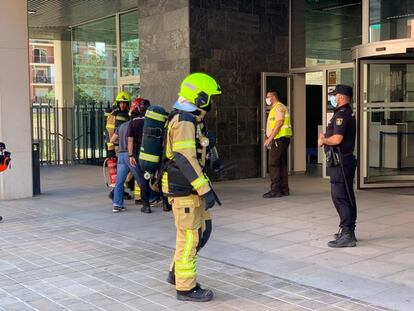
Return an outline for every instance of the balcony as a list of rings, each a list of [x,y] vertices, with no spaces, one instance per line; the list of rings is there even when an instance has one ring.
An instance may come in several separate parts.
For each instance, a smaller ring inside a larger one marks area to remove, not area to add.
[[[32,61],[33,63],[42,64],[54,64],[54,56],[36,55],[32,55]]]
[[[32,83],[33,82],[34,83],[49,84],[53,84],[54,82],[54,78],[49,77],[45,76],[35,76],[34,75]]]

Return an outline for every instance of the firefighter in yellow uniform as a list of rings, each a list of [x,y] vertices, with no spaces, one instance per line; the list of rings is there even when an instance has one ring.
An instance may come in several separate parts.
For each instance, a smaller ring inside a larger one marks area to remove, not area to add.
[[[206,145],[206,138],[203,134],[200,124],[206,114],[211,108],[212,96],[221,94],[221,90],[217,82],[207,74],[199,73],[192,73],[182,81],[178,98],[168,119],[165,143],[165,156],[166,161],[162,176],[162,190],[172,205],[176,228],[176,248],[174,258],[175,279],[170,281],[174,281],[177,293],[177,299],[199,302],[212,300],[213,292],[207,289],[202,289],[196,281],[197,252],[205,243],[211,230],[211,223],[208,209],[214,206],[216,198],[209,181],[202,168],[202,152],[197,152],[198,147]],[[210,230],[206,230],[206,224],[210,224]]]
[[[110,158],[116,158],[117,145],[110,142],[112,137],[115,132],[116,128],[120,126],[123,123],[129,120],[129,108],[131,101],[131,96],[126,92],[122,91],[117,94],[115,101],[114,109],[110,112],[105,113],[106,119],[106,127],[107,149],[107,156]],[[125,192],[123,197],[126,199],[131,199],[131,196]],[[113,188],[108,196],[112,199],[113,197]]]

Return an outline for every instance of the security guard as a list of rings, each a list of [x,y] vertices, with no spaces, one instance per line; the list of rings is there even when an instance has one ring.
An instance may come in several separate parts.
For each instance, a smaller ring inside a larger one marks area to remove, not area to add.
[[[176,228],[176,247],[174,259],[175,278],[167,281],[176,283],[177,299],[200,302],[212,300],[214,293],[210,290],[202,289],[196,281],[197,251],[206,243],[208,236],[205,224],[209,223],[211,233],[211,227],[210,215],[207,210],[215,205],[216,197],[202,168],[202,153],[196,151],[201,146],[205,148],[208,143],[200,125],[206,114],[211,108],[212,96],[221,94],[221,89],[215,80],[207,74],[201,73],[192,73],[182,81],[178,98],[168,119],[167,131],[165,139],[165,162],[162,177],[162,190],[164,195],[169,197],[169,201],[172,205]]]
[[[131,101],[131,96],[126,92],[122,91],[117,94],[115,101],[114,109],[110,112],[105,113],[106,119],[106,127],[107,149],[107,154],[109,158],[116,158],[117,144],[111,143],[111,139],[115,132],[118,127],[123,123],[129,120],[129,108]],[[124,196],[125,199],[131,199],[131,196],[125,192]],[[113,193],[114,195],[113,188],[108,196],[113,200]]]
[[[268,158],[269,166],[269,173],[271,181],[271,188],[269,192],[263,194],[263,198],[274,198],[289,195],[288,176],[288,148],[292,134],[290,115],[287,107],[278,100],[278,93],[273,90],[267,92],[266,101],[267,105],[272,106],[268,116],[266,132],[266,139],[263,145],[269,149],[270,149]]]
[[[334,205],[340,218],[339,230],[338,234],[334,234],[335,240],[329,242],[328,246],[333,248],[352,247],[356,246],[355,227],[357,215],[357,209],[355,197],[353,189],[353,183],[357,162],[353,153],[355,144],[356,134],[356,121],[350,103],[353,96],[353,91],[352,87],[345,85],[337,85],[334,91],[329,93],[331,105],[335,108],[333,116],[327,127],[325,134],[321,133],[318,140],[319,146],[324,146],[324,150],[326,154],[328,170],[331,186],[331,194]]]

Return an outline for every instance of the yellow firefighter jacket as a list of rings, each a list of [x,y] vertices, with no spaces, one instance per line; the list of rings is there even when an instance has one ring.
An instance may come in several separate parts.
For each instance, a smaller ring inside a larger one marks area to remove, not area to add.
[[[169,160],[169,164],[164,172],[162,176],[162,190],[165,195],[170,196],[184,196],[193,193],[201,196],[211,190],[208,178],[203,172],[201,164],[202,160],[197,157],[197,148],[200,155],[200,145],[201,131],[195,116],[190,113],[181,111],[175,114],[167,124],[167,131],[165,143],[165,157]],[[185,193],[184,188],[190,193]]]
[[[113,150],[115,149],[115,145],[111,143],[110,142],[111,139],[117,127],[118,127],[129,119],[128,111],[121,111],[118,109],[114,109],[113,111],[109,113],[105,113],[106,119],[106,128],[107,148],[109,152],[109,150]]]

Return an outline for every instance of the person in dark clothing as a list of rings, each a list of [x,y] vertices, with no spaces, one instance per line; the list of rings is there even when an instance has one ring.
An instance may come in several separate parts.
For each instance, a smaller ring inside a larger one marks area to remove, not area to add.
[[[334,114],[327,127],[325,134],[321,133],[318,140],[319,146],[323,146],[327,157],[327,167],[331,185],[331,194],[334,205],[340,218],[339,231],[335,236],[335,240],[329,242],[328,246],[333,248],[352,247],[356,246],[355,228],[357,216],[357,209],[355,197],[353,189],[353,183],[355,172],[357,165],[357,161],[353,153],[355,144],[356,134],[356,121],[350,103],[353,95],[353,91],[352,87],[345,85],[337,85],[334,91],[329,95],[332,95],[330,99],[332,105],[335,109]]]
[[[144,179],[143,173],[138,165],[132,165],[130,159],[135,158],[133,152],[138,155],[141,139],[142,141],[142,130],[145,111],[141,112],[133,105],[130,110],[132,120],[126,122],[120,125],[116,130],[111,139],[111,142],[119,141],[118,151],[117,172],[117,178],[116,185],[114,189],[113,210],[114,213],[125,210],[123,203],[123,199],[124,183],[130,171],[138,183],[141,190],[141,198],[143,205],[142,211],[147,213],[151,212],[149,205],[149,195],[150,193],[148,181]],[[140,127],[135,126],[136,121],[141,115],[142,126]],[[133,140],[130,141],[129,136],[135,137],[136,143],[136,149],[133,148]],[[134,119],[133,126],[131,129],[131,124]]]
[[[151,192],[149,181],[144,178],[144,172],[141,170],[138,159],[142,141],[143,135],[143,130],[145,117],[145,113],[147,109],[150,105],[150,101],[146,99],[141,98],[137,98],[133,101],[130,112],[131,118],[128,130],[128,149],[129,165],[134,168],[140,176],[140,180],[139,185],[141,189],[141,196],[142,206],[141,211],[144,213],[152,213],[149,200],[150,200]]]

